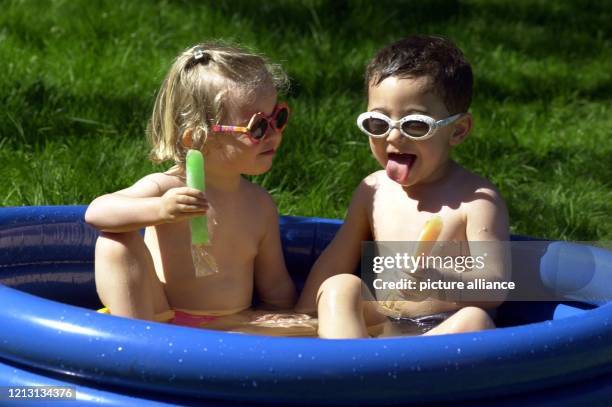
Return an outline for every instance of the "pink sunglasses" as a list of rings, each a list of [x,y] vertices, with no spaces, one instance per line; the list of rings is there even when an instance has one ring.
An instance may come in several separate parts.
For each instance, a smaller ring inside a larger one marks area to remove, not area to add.
[[[279,102],[270,116],[266,116],[264,113],[260,112],[254,114],[246,127],[226,125],[221,125],[217,124],[212,126],[212,132],[234,132],[247,134],[253,143],[258,143],[263,140],[267,132],[269,126],[281,133],[285,128],[287,124],[290,112],[288,105],[284,103],[280,103]]]

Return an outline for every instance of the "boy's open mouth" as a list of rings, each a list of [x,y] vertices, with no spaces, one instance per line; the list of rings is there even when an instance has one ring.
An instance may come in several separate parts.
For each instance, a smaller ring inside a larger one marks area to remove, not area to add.
[[[416,155],[412,154],[390,153],[388,156],[388,160],[386,166],[386,172],[389,178],[397,182],[402,185],[407,184],[409,175],[412,168],[416,160]]]

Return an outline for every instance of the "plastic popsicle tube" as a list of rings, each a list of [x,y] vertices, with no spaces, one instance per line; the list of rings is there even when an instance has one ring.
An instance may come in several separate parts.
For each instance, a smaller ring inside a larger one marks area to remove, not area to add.
[[[429,255],[442,230],[443,224],[442,220],[440,216],[434,216],[426,222],[424,227],[419,236],[417,248],[415,252],[415,257],[420,255],[425,256]]]
[[[421,301],[429,297],[429,291],[424,291],[409,289],[386,292],[386,298],[378,301],[379,305],[391,312],[398,317],[404,314],[404,309],[405,301]],[[413,256],[417,258],[421,256],[427,257],[431,252],[441,232],[443,225],[441,217],[436,215],[428,220],[425,224],[418,238],[416,245],[416,249]],[[423,276],[420,271],[415,274],[413,273],[418,270],[412,270],[409,274],[405,271],[396,272],[390,281],[399,281],[407,275],[412,279],[418,282],[427,277],[427,275]]]
[[[201,191],[205,191],[204,158],[200,151],[191,149],[187,153],[186,160],[187,186]],[[198,216],[190,220],[192,245],[209,244],[209,238],[207,220],[207,216]]]

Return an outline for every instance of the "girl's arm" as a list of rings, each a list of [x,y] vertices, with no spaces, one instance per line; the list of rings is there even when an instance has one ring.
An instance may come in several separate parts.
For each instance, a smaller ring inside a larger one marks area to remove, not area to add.
[[[276,206],[269,196],[266,196],[266,200],[264,212],[266,217],[266,232],[260,244],[254,265],[255,271],[255,285],[262,302],[277,309],[290,309],[294,306],[297,296],[294,284],[286,268],[282,250],[279,226],[279,218]]]
[[[151,174],[143,178],[130,187],[119,191],[98,197],[88,207],[85,216],[85,222],[102,231],[118,233],[136,230],[148,226],[171,222],[176,222],[187,218],[204,214],[208,208],[208,204],[203,193],[195,189],[186,187],[163,189],[163,174]]]

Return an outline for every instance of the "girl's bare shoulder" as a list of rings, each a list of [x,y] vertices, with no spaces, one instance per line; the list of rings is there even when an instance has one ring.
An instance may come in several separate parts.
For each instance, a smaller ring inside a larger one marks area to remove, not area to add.
[[[259,210],[270,211],[276,211],[277,207],[270,193],[266,189],[243,178],[241,186],[243,195],[250,203],[250,205],[256,206]]]

